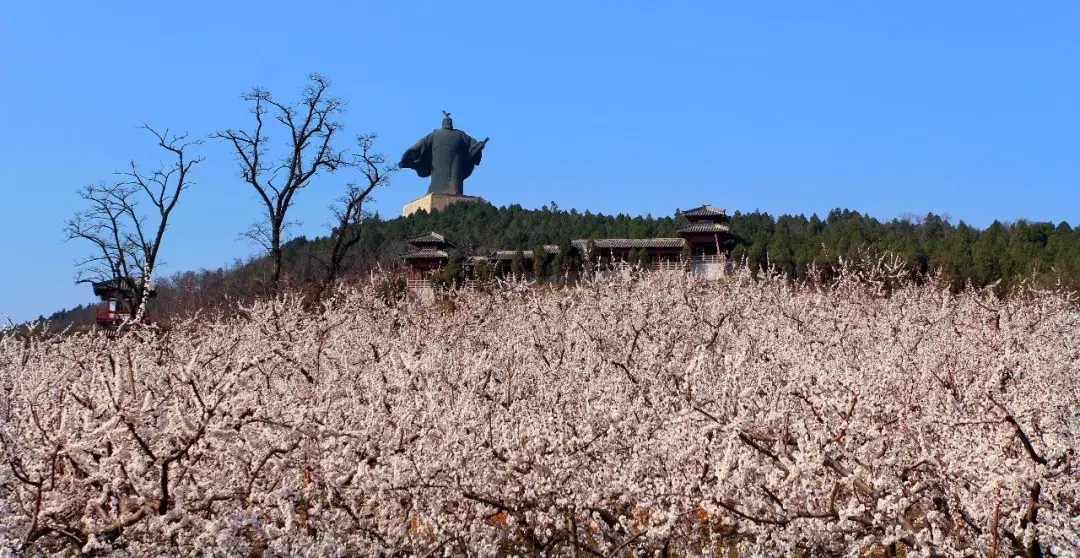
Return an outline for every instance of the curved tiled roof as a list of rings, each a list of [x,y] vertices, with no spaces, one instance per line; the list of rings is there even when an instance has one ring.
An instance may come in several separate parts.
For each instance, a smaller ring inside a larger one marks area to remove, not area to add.
[[[447,241],[443,235],[434,232],[430,232],[423,235],[408,239],[407,242],[410,244],[436,244],[452,246],[454,245]]]
[[[491,253],[487,259],[500,261],[503,260],[511,260],[517,252],[516,250],[499,250]],[[531,258],[531,251],[523,251],[524,258]]]
[[[680,235],[690,233],[716,233],[721,232],[726,233],[730,232],[730,226],[726,224],[708,223],[695,223],[681,228],[677,231]]]
[[[647,238],[645,239],[595,239],[592,241],[598,249],[628,249],[651,248],[681,248],[684,242],[682,238]],[[573,240],[572,245],[580,249],[584,249],[588,246],[589,240]]]
[[[92,287],[94,295],[99,297],[116,295],[122,293],[134,293],[138,287],[135,281],[130,278],[114,278],[114,279],[98,282],[92,282]],[[152,298],[156,297],[156,288],[151,288],[148,295]]]
[[[717,217],[722,216],[726,217],[726,210],[707,204],[682,212],[681,215],[685,217]]]
[[[491,253],[488,257],[488,259],[495,260],[511,260],[517,252],[517,250],[498,250]],[[556,254],[560,251],[557,245],[544,245],[543,248],[546,254]],[[531,259],[533,250],[522,250],[525,259]]]
[[[419,250],[407,253],[402,256],[405,260],[418,259],[448,259],[449,255],[445,251],[439,250],[426,249],[422,250]]]

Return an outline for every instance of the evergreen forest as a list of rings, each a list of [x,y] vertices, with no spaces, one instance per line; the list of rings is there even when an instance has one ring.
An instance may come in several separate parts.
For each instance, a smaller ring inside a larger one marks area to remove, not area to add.
[[[785,215],[777,217],[760,211],[731,213],[731,230],[740,240],[731,253],[734,260],[746,260],[754,273],[770,264],[794,281],[805,280],[812,265],[826,273],[842,259],[855,260],[891,252],[903,258],[916,281],[938,271],[950,284],[953,291],[991,286],[1002,297],[1026,279],[1044,286],[1059,284],[1071,289],[1080,288],[1080,232],[1066,222],[995,222],[983,230],[935,214],[884,221],[847,209],[835,209],[825,216]],[[686,220],[677,215],[664,217],[597,214],[561,209],[554,202],[534,211],[516,205],[498,207],[488,204],[456,204],[445,210],[387,219],[375,213],[363,221],[360,241],[349,254],[343,276],[357,281],[376,269],[389,270],[401,265],[399,256],[407,250],[406,239],[432,231],[440,233],[456,245],[457,256],[483,255],[495,250],[521,250],[527,253],[544,244],[567,246],[573,239],[673,237]],[[201,310],[225,308],[232,302],[258,297],[267,259],[255,258],[214,269],[180,272],[156,281],[159,312],[183,316]],[[330,247],[329,237],[310,238],[299,236],[284,245],[286,282],[297,288],[317,280]],[[92,304],[54,313],[49,319],[57,325],[92,323]]]

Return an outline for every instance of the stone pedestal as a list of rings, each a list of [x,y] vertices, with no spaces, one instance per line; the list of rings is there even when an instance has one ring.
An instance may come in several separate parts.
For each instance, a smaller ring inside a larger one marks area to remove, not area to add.
[[[422,209],[429,213],[435,210],[443,210],[450,205],[463,202],[486,203],[485,199],[475,196],[471,196],[447,194],[428,194],[405,205],[403,209],[403,216],[406,217],[415,212]]]

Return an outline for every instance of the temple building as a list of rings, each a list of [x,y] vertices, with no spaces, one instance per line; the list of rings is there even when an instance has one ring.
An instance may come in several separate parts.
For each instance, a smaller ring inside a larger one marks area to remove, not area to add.
[[[736,239],[730,232],[730,218],[726,215],[726,211],[710,205],[705,205],[683,212],[680,215],[688,220],[689,224],[678,229],[677,233],[684,243],[690,246],[691,258],[699,258],[717,255],[730,252]]]
[[[676,230],[678,237],[658,238],[617,238],[579,239],[571,241],[571,246],[588,260],[609,263],[639,261],[645,265],[661,269],[674,269],[687,259],[690,264],[708,265],[720,261],[719,255],[729,253],[739,239],[730,232],[730,219],[724,210],[711,205],[704,205],[677,214],[687,220],[688,224]],[[455,247],[440,234],[433,232],[407,240],[411,249],[401,256],[409,279],[421,279],[445,267],[449,260],[447,249]],[[473,269],[482,262],[487,262],[493,270],[507,272],[518,250],[496,250],[486,254],[473,255],[464,262],[466,269]],[[532,249],[522,250],[527,268],[532,269]],[[558,254],[559,247],[547,244],[543,249],[549,255]],[[703,275],[714,276],[713,271]],[[642,259],[635,260],[635,253]]]
[[[136,294],[137,285],[130,279],[115,278],[111,280],[91,283],[94,295],[98,297],[101,303],[95,313],[95,322],[97,326],[104,328],[115,328],[133,314],[132,302],[136,299]],[[148,298],[155,298],[157,294],[156,289],[149,289]],[[150,324],[150,317],[144,317],[143,323]]]
[[[443,235],[434,232],[430,232],[423,235],[406,240],[410,250],[401,256],[408,267],[408,279],[421,279],[433,272],[441,269],[446,266],[449,260],[448,250],[457,247],[452,243],[447,241]]]
[[[680,238],[654,238],[642,239],[613,238],[609,239],[574,240],[570,243],[583,254],[587,254],[591,247],[595,252],[590,259],[599,258],[605,261],[622,262],[630,261],[632,251],[644,250],[648,262],[678,262],[684,245],[684,240]]]
[[[598,253],[594,255],[612,261],[629,261],[632,251],[645,251],[646,263],[679,262],[683,257],[683,251],[689,247],[689,258],[701,260],[710,258],[715,259],[718,254],[731,252],[736,238],[730,232],[729,218],[725,210],[709,205],[704,205],[678,214],[690,222],[676,231],[679,237],[667,238],[627,239],[623,238],[582,240],[571,241],[573,246],[584,253],[589,249],[590,243]]]
[[[518,250],[498,250],[486,255],[482,255],[471,257],[467,263],[470,270],[482,261],[489,262],[493,273],[505,273],[511,270],[512,262]],[[532,260],[534,256],[532,250],[522,250],[526,270],[531,273],[532,271]],[[544,245],[542,248],[546,254],[550,256],[558,253],[559,249],[557,245]]]

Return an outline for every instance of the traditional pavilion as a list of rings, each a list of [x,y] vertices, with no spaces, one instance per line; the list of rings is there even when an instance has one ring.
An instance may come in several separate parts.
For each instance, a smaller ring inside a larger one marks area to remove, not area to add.
[[[647,263],[676,262],[680,261],[685,246],[689,245],[691,259],[707,259],[730,251],[736,239],[730,232],[729,218],[724,210],[708,204],[677,214],[685,218],[690,223],[677,230],[678,237],[669,238],[573,240],[572,245],[583,253],[587,251],[591,242],[599,257],[615,262],[628,261],[632,251],[645,251]]]
[[[401,256],[409,268],[409,279],[421,279],[446,266],[449,260],[448,249],[456,248],[454,244],[446,240],[443,235],[432,232],[406,240],[410,250]]]
[[[730,218],[726,215],[726,211],[710,205],[704,205],[679,214],[689,221],[688,225],[678,229],[677,233],[684,242],[690,246],[692,258],[698,258],[730,252],[736,239],[730,232]]]
[[[115,278],[111,280],[92,283],[93,292],[100,300],[102,304],[96,311],[95,322],[99,327],[108,328],[114,328],[120,325],[124,320],[132,315],[131,303],[136,299],[135,295],[137,287],[136,283],[129,278]],[[149,289],[148,298],[155,298],[157,293],[155,289]],[[143,321],[149,325],[150,321],[147,316]]]
[[[730,219],[724,210],[711,205],[703,205],[689,210],[677,213],[690,223],[677,230],[678,237],[664,238],[617,238],[572,240],[571,245],[583,254],[595,249],[590,259],[598,257],[608,262],[625,262],[631,259],[632,252],[644,252],[646,264],[660,264],[680,262],[684,257],[684,251],[688,251],[691,261],[706,262],[714,261],[718,255],[729,253],[738,239],[730,232]],[[402,256],[407,265],[409,278],[421,278],[445,266],[449,259],[446,249],[455,247],[440,234],[432,232],[409,240],[410,250]],[[497,250],[485,255],[475,255],[465,263],[469,268],[481,261],[488,261],[497,268],[507,269],[517,250]],[[543,249],[547,254],[556,254],[559,247],[547,244]],[[531,263],[532,250],[522,250],[527,265]]]

